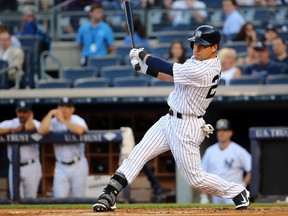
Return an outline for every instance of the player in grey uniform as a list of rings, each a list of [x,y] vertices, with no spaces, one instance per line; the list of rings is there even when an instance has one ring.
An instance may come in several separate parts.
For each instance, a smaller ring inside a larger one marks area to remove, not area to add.
[[[89,169],[87,160],[85,156],[85,144],[81,142],[81,143],[54,143],[54,149],[56,160],[56,164],[54,172],[53,188],[54,196],[57,198],[61,198],[68,197],[71,190],[72,194],[72,197],[85,197],[86,183]],[[84,119],[79,116],[74,114],[75,108],[71,100],[65,97],[66,98],[62,98],[56,109],[51,109],[48,113],[43,119],[40,127],[39,132],[44,135],[50,132],[64,132],[69,131],[75,134],[80,135],[87,131],[88,127]]]
[[[252,161],[250,153],[240,145],[232,141],[231,138],[233,135],[233,131],[231,123],[226,119],[219,119],[216,124],[217,136],[217,143],[214,144],[207,148],[202,158],[202,167],[205,171],[216,174],[226,180],[241,184],[246,187],[250,183],[251,177],[251,171]],[[233,200],[229,199],[223,199],[218,197],[212,196],[211,199],[213,203],[218,204],[224,203],[227,204],[231,204]],[[200,203],[205,203],[209,200],[204,198],[206,194],[202,194],[200,197]]]
[[[158,120],[146,133],[141,141],[133,150],[129,156],[116,171],[108,184],[100,195],[97,201],[93,206],[93,210],[97,212],[112,210],[116,208],[116,198],[118,194],[127,184],[131,184],[143,167],[148,161],[165,152],[171,150],[179,170],[186,181],[189,185],[202,191],[223,198],[232,198],[235,203],[237,209],[246,209],[249,205],[249,193],[242,185],[227,181],[213,174],[203,171],[201,167],[201,158],[199,149],[202,142],[207,134],[206,132],[211,132],[205,122],[203,118],[207,108],[214,97],[221,73],[221,69],[220,62],[217,56],[217,50],[219,46],[221,36],[218,30],[212,26],[204,25],[197,28],[193,37],[189,38],[191,48],[193,49],[193,56],[182,64],[176,63],[172,64],[160,58],[152,56],[144,51],[143,48],[137,49],[132,49],[129,54],[133,68],[138,64],[141,68],[140,72],[153,76],[164,81],[173,82],[175,87],[168,97],[169,112]]]
[[[20,198],[37,198],[37,193],[42,176],[42,169],[41,164],[39,158],[40,154],[39,149],[39,143],[32,143],[30,144],[21,144],[19,148],[20,158],[20,171],[19,175],[20,179],[20,186],[19,190],[20,192]],[[16,112],[17,117],[13,119],[4,121],[0,123],[0,135],[5,135],[13,133],[28,132],[32,133],[37,132],[40,125],[40,122],[34,119],[34,115],[32,109],[31,104],[21,100],[17,103]],[[8,144],[7,149],[8,158],[10,162],[9,169],[9,184],[10,198],[13,199],[13,183],[12,168],[12,145]]]

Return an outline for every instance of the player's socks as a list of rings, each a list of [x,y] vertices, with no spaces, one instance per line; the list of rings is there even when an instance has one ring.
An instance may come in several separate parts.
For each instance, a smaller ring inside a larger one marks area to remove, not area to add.
[[[96,203],[92,207],[95,212],[99,212],[115,210],[116,208],[116,201],[117,195],[121,192],[123,188],[127,186],[128,183],[127,180],[123,174],[116,172],[111,178],[108,184],[104,189],[102,194],[99,197]]]

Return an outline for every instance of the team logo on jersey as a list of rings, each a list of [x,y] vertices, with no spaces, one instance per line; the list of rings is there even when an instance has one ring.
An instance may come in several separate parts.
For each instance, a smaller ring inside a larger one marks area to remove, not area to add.
[[[199,29],[196,33],[196,37],[201,37],[202,33]]]

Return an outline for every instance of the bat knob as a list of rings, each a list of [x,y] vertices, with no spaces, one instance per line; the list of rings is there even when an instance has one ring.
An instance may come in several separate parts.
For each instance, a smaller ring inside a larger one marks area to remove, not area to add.
[[[136,64],[134,68],[136,71],[140,71],[141,69],[140,65],[138,64]]]

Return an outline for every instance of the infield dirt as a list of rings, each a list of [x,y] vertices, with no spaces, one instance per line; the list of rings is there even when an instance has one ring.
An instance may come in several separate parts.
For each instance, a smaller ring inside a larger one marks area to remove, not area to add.
[[[152,216],[150,215],[159,216],[165,216],[169,215],[178,216],[184,216],[188,215],[195,216],[256,216],[260,215],[271,216],[288,216],[288,207],[251,207],[247,210],[237,211],[232,208],[157,208],[152,209],[142,208],[128,208],[118,209],[112,212],[93,212],[92,209],[0,209],[0,215],[3,216],[53,216],[127,216],[146,216],[144,215]]]

